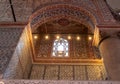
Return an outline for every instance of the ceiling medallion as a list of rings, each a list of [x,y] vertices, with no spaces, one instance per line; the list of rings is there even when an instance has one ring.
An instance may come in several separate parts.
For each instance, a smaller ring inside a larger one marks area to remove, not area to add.
[[[70,22],[66,19],[60,19],[59,21],[58,19],[58,24],[62,26],[66,26],[69,25]]]

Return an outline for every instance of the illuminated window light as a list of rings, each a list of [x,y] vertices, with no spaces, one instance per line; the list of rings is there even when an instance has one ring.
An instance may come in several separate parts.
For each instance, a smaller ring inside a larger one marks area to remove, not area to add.
[[[92,37],[90,36],[87,38],[90,40],[92,40]]]
[[[49,36],[47,35],[46,34],[45,39],[49,39]]]
[[[67,40],[66,40],[62,38],[58,39],[54,41],[53,50],[52,56],[57,57],[68,57],[68,50],[69,52],[68,48],[69,49],[68,45],[69,45]]]
[[[71,38],[71,36],[68,36],[69,41]]]
[[[61,36],[56,36],[57,39],[61,38],[59,37]]]
[[[77,40],[80,40],[80,38],[81,37],[77,36]]]
[[[35,34],[34,39],[38,39],[38,36],[36,35]]]

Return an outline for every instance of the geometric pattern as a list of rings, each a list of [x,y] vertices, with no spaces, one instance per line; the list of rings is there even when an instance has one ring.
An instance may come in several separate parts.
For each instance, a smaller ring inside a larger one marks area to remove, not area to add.
[[[105,80],[106,76],[107,76],[103,65],[33,65],[33,67],[31,73],[30,79],[34,79],[45,80]]]
[[[44,67],[47,69],[45,69],[45,73],[44,78],[46,80],[57,80],[58,78],[58,66],[53,66],[49,65]],[[52,74],[51,75],[51,73],[52,73]]]
[[[5,63],[7,66],[7,67],[3,65],[2,66],[7,68],[2,71],[4,71],[3,76],[4,79],[28,79],[28,78],[30,71],[32,63],[31,58],[32,57],[31,46],[29,36],[28,38],[29,34],[27,28],[23,29],[25,28],[12,28],[14,29],[10,28],[12,29],[9,28],[6,32],[6,27],[4,31],[3,33],[3,30],[1,30],[3,34],[4,32],[5,34],[5,36],[3,35],[0,37],[4,37],[2,41],[4,41],[3,45],[1,46],[4,47],[9,48],[9,47],[13,49],[14,50],[11,55],[10,53],[7,57],[6,53],[8,53],[9,49],[8,52],[7,50],[5,54],[2,54],[8,58],[10,55],[10,59],[6,61],[10,63],[9,64]],[[7,42],[9,43],[6,45],[4,45],[6,41]],[[3,62],[1,63],[7,62],[2,59]]]
[[[97,55],[99,55],[99,51],[95,51],[93,46],[92,45],[92,41],[89,41],[88,39],[88,35],[78,35],[80,36],[80,40],[79,41],[77,40],[76,39],[77,34],[71,34],[72,39],[70,41],[68,38],[68,34],[61,34],[60,37],[68,40],[68,42],[69,46],[68,44],[69,49],[67,50],[69,50],[68,54],[69,52],[69,57],[65,59],[67,59],[67,60],[71,58],[72,59],[96,59],[100,57]],[[49,39],[46,40],[44,37],[45,37],[45,34],[41,35],[40,36],[38,35],[40,39],[36,40],[38,39],[33,39],[37,41],[34,43],[36,52],[36,57],[37,55],[38,59],[51,59],[51,61],[53,57],[52,54],[54,40],[57,38],[55,38],[56,34],[49,34]],[[94,54],[95,53],[97,52],[98,54]],[[60,58],[55,58],[58,59]]]
[[[59,39],[54,41],[52,55],[54,57],[67,57],[68,55],[68,41],[62,38]]]
[[[43,79],[44,72],[44,68],[46,68],[42,65],[38,66],[40,65],[35,65],[34,67],[33,65],[32,72],[30,78],[31,79]]]
[[[86,66],[74,66],[74,69],[75,73],[74,71],[75,77],[74,75],[75,78],[73,79],[78,80],[86,80],[87,79],[86,74]]]
[[[7,67],[8,64],[10,59],[11,59],[12,56],[15,48],[17,45],[17,43],[19,39],[23,29],[21,28],[0,28],[0,74],[4,72],[6,67]]]
[[[73,66],[60,66],[60,71],[59,76],[60,74],[60,80],[73,80]]]
[[[99,66],[87,66],[87,70],[88,80],[102,80],[101,74],[101,70],[100,70]]]

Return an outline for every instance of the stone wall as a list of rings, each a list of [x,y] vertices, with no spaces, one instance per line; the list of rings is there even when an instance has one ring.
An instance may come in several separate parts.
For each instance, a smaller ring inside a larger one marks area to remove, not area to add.
[[[8,21],[13,22],[14,21],[12,12],[11,5],[12,5],[13,6],[13,10],[15,15],[16,21],[20,22],[18,21],[26,22],[27,21],[29,17],[32,13],[33,9],[32,11],[32,6],[31,6],[33,1],[29,0],[24,0],[26,1],[22,0],[17,1],[19,0],[11,0],[12,4],[10,4],[10,1],[8,0],[0,0],[0,12],[1,16],[0,14],[0,19],[1,23],[3,21]]]
[[[18,42],[23,30],[23,28],[19,28],[9,27],[11,28],[1,27],[0,25],[0,77],[1,79],[2,75],[4,72],[13,54]]]
[[[30,41],[28,29],[26,28],[25,27],[20,38],[18,42],[17,47],[16,47],[13,55],[5,72],[3,76],[3,79],[23,79],[28,78],[31,67],[32,60],[31,62],[32,53]]]
[[[30,79],[34,79],[47,80],[105,80],[106,78],[106,73],[103,65],[33,65],[31,74]]]
[[[0,21],[14,21],[13,16],[12,18],[12,13],[10,5],[9,0],[0,0]]]

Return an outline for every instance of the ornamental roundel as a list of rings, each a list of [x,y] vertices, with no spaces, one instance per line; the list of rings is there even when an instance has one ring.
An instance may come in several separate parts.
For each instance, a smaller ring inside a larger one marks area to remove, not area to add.
[[[69,25],[70,22],[66,19],[60,19],[59,21],[58,19],[58,24],[62,26],[66,26]]]

